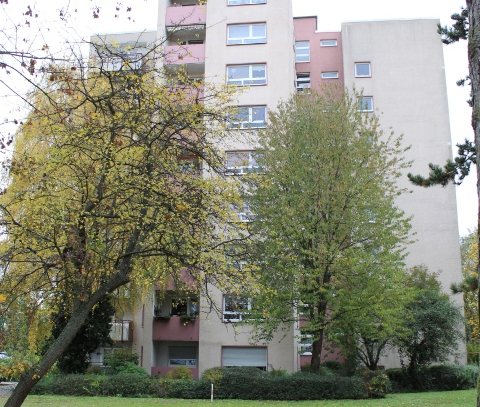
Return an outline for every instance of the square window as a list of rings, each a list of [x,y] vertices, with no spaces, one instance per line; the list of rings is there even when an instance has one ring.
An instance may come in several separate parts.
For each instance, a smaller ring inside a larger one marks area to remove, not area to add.
[[[234,151],[230,152],[227,152],[227,169],[229,174],[234,175],[242,175],[250,173],[260,173],[261,169],[256,160],[257,153],[254,151]]]
[[[310,73],[299,73],[297,74],[296,83],[296,88],[298,92],[300,92],[311,87],[310,77]]]
[[[320,46],[323,47],[333,47],[337,46],[337,40],[335,39],[325,39],[320,41]]]
[[[360,63],[355,63],[355,77],[371,77],[371,67],[369,62],[358,62]]]
[[[227,38],[227,44],[230,45],[239,44],[243,45],[252,44],[261,44],[266,43],[266,23],[261,23],[259,24],[235,25],[229,25],[227,28],[228,33]]]
[[[262,85],[267,83],[266,78],[266,64],[256,64],[254,65],[236,65],[227,67],[227,84],[242,86]]]
[[[310,53],[309,42],[307,41],[301,41],[295,43],[296,58],[296,62],[309,62],[310,60]]]
[[[369,96],[363,96],[361,99],[360,97],[358,102],[359,104],[359,110],[361,110],[363,112],[373,112],[373,97]]]
[[[266,371],[267,365],[267,347],[253,346],[245,347],[241,347],[236,346],[232,347],[222,347],[222,366],[247,366],[256,367]]]
[[[247,106],[236,108],[233,114],[229,117],[228,128],[233,129],[242,129],[263,128],[265,127],[266,119],[266,106]]]
[[[169,360],[168,364],[170,367],[183,366],[192,368],[196,368],[197,364],[197,346],[169,346]]]
[[[322,72],[321,76],[323,80],[324,79],[338,79],[339,77],[339,76],[338,72],[332,71],[330,72]]]
[[[223,312],[223,318],[224,322],[237,322],[241,321],[244,316],[251,310],[252,306],[252,302],[251,298],[243,297],[239,297],[224,295]]]

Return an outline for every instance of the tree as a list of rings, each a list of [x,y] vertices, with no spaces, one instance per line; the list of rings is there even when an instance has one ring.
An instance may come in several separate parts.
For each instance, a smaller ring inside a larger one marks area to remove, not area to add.
[[[227,265],[223,245],[235,236],[233,224],[229,223],[230,202],[236,199],[235,184],[222,179],[224,163],[223,156],[217,148],[225,137],[225,113],[232,94],[229,88],[218,88],[176,76],[166,77],[153,58],[155,48],[146,52],[139,65],[120,58],[118,70],[110,71],[103,57],[118,58],[123,50],[111,55],[104,46],[87,69],[80,61],[74,66],[50,66],[38,91],[32,94],[30,102],[34,108],[16,136],[14,154],[8,166],[7,189],[2,192],[0,206],[4,236],[0,249],[2,274],[0,290],[9,305],[23,298],[31,309],[52,309],[52,303],[61,293],[71,308],[71,318],[37,365],[25,373],[5,406],[20,406],[31,388],[64,352],[93,308],[110,293],[131,281],[141,285],[173,282],[179,286],[185,283],[204,291],[212,283],[222,290],[237,270]],[[173,82],[184,85],[167,86]]]
[[[325,88],[322,94],[312,93],[295,96],[278,106],[278,112],[270,113],[268,127],[259,139],[263,152],[257,159],[265,174],[252,177],[245,196],[255,217],[251,229],[257,237],[255,257],[249,261],[258,269],[261,291],[253,294],[253,321],[257,331],[256,339],[271,338],[273,332],[283,323],[289,328],[294,321],[306,320],[302,333],[312,337],[312,371],[318,371],[325,338],[329,337],[338,343],[339,327],[384,323],[388,325],[397,323],[396,314],[403,303],[404,293],[402,288],[404,248],[408,241],[409,221],[395,205],[395,197],[401,192],[395,183],[400,171],[408,165],[402,158],[401,138],[395,138],[393,134],[382,134],[376,116],[363,114],[357,106],[362,95],[350,95],[339,90]]]
[[[440,283],[437,279],[435,274],[430,274],[423,265],[412,269],[411,276],[407,284],[420,290],[415,299],[406,307],[412,317],[406,320],[405,324],[410,333],[398,341],[399,349],[401,355],[408,357],[408,371],[412,386],[416,389],[420,388],[418,377],[418,370],[422,367],[435,362],[443,362],[457,350],[458,342],[463,339],[463,317],[461,311],[450,300],[448,294],[442,292]]]
[[[61,372],[66,374],[77,373],[84,373],[90,364],[89,355],[95,351],[98,347],[108,345],[113,345],[113,342],[109,336],[113,317],[115,311],[109,295],[99,302],[89,313],[84,323],[67,348],[57,361],[57,366]],[[51,342],[62,332],[71,316],[70,308],[65,301],[61,301],[56,312],[52,315],[53,325]]]
[[[480,41],[480,0],[466,0],[466,8],[462,8],[461,13],[453,13],[452,18],[455,22],[452,28],[439,26],[439,32],[442,36],[442,41],[447,44],[466,39],[468,43],[468,50],[469,72],[466,79],[471,86],[471,99],[469,103],[472,107],[472,126],[474,133],[474,141],[465,140],[464,144],[457,145],[459,153],[453,162],[449,160],[443,168],[435,164],[429,164],[431,171],[428,177],[416,176],[409,173],[409,178],[414,184],[427,187],[433,185],[445,185],[450,182],[460,183],[470,172],[471,164],[476,164],[477,179],[480,179],[480,159],[477,153],[480,149],[480,67],[478,63],[480,56],[480,49],[478,45]],[[477,182],[477,196],[479,213],[480,215],[480,183]],[[477,407],[480,407],[480,386],[478,386],[477,397]],[[477,258],[480,260],[480,248],[477,236],[477,245],[478,249]],[[477,306],[478,312],[477,318],[480,322],[480,306]],[[466,80],[460,80],[458,84],[463,85]],[[479,231],[480,220],[479,216],[477,228]],[[480,280],[480,269],[476,272]],[[480,262],[479,260],[476,267],[480,267]],[[480,302],[480,295],[476,295]],[[478,287],[480,291],[480,281]]]

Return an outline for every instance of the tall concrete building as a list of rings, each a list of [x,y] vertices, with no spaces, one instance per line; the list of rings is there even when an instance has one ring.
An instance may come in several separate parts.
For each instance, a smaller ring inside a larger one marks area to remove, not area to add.
[[[157,41],[166,37],[164,66],[167,71],[182,66],[190,77],[216,83],[228,83],[244,87],[237,101],[241,111],[238,128],[260,128],[268,126],[268,111],[275,109],[279,101],[288,99],[292,93],[310,88],[320,89],[323,83],[337,83],[341,86],[363,92],[362,108],[366,114],[377,113],[385,130],[403,134],[405,145],[411,145],[406,158],[413,161],[412,172],[423,173],[429,162],[441,163],[452,157],[442,45],[436,32],[436,19],[343,23],[340,32],[322,32],[318,30],[316,17],[292,18],[291,0],[211,0],[202,5],[193,0],[160,0]],[[297,371],[302,363],[309,363],[308,347],[299,343],[297,326],[266,343],[251,345],[248,327],[237,328],[234,323],[242,319],[242,310],[248,309],[248,299],[234,299],[217,290],[212,293],[223,307],[222,315],[203,313],[203,298],[181,295],[171,287],[166,293],[157,291],[131,315],[124,318],[129,325],[116,326],[118,345],[131,346],[140,356],[140,364],[151,374],[165,373],[177,366],[187,366],[197,378],[205,369],[216,366],[243,365]],[[451,282],[461,280],[460,255],[454,186],[429,190],[412,186],[404,173],[400,181],[401,186],[412,191],[398,198],[398,204],[412,220],[415,244],[409,247],[407,266],[424,264],[432,271],[441,271],[440,277],[444,290],[448,290]],[[246,143],[239,138],[224,146],[227,165],[235,174],[255,171],[255,137]],[[398,359],[393,354],[382,361],[387,367],[398,365]],[[119,44],[133,34],[114,35]],[[465,351],[461,347],[460,352],[460,361],[464,361]],[[104,350],[99,350],[97,360],[101,362]],[[150,39],[154,33],[143,33]]]

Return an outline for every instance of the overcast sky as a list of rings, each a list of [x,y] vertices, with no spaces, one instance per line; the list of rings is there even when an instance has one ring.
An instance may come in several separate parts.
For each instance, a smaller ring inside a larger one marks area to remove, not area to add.
[[[318,16],[318,30],[323,31],[340,31],[341,21],[396,19],[421,18],[439,18],[443,25],[450,24],[450,14],[459,11],[464,2],[457,0],[404,0],[397,2],[382,0],[338,0],[334,1],[314,0],[292,0],[294,16]],[[69,21],[68,29],[77,31],[78,37],[88,38],[90,34],[99,33],[150,30],[156,29],[158,0],[123,0],[124,5],[119,18],[114,18],[116,0],[96,0],[97,4],[102,5],[99,19],[93,19],[89,7],[94,2],[83,0],[44,0],[38,2],[42,17],[55,21],[60,6],[69,3],[72,16]],[[473,134],[470,124],[471,111],[465,101],[468,97],[468,89],[456,87],[455,81],[467,75],[466,42],[459,44],[444,46],[445,64],[453,145],[467,137],[473,139]],[[474,175],[461,186],[456,188],[460,235],[464,235],[477,225],[477,201]],[[15,12],[26,11],[27,5],[32,4],[32,0],[14,0],[8,5],[2,5],[15,20]],[[128,13],[124,10],[126,6],[132,6],[132,11]],[[31,29],[30,35],[35,37],[36,31]],[[64,38],[64,34],[58,34],[58,38]]]

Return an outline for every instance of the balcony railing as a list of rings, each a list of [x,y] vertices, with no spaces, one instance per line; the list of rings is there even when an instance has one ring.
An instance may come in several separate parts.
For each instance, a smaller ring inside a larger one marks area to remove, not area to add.
[[[206,22],[206,5],[192,5],[194,6],[172,7],[167,7],[166,14],[166,19],[165,24],[167,28],[174,27],[191,26],[200,25],[205,26]]]
[[[165,47],[165,54],[164,61],[165,65],[173,65],[196,64],[205,64],[205,44],[189,44],[187,45],[173,45]]]
[[[176,315],[169,318],[157,318],[153,319],[152,340],[173,341],[199,341],[199,326],[200,322],[198,317],[188,321],[183,321],[181,317]]]

